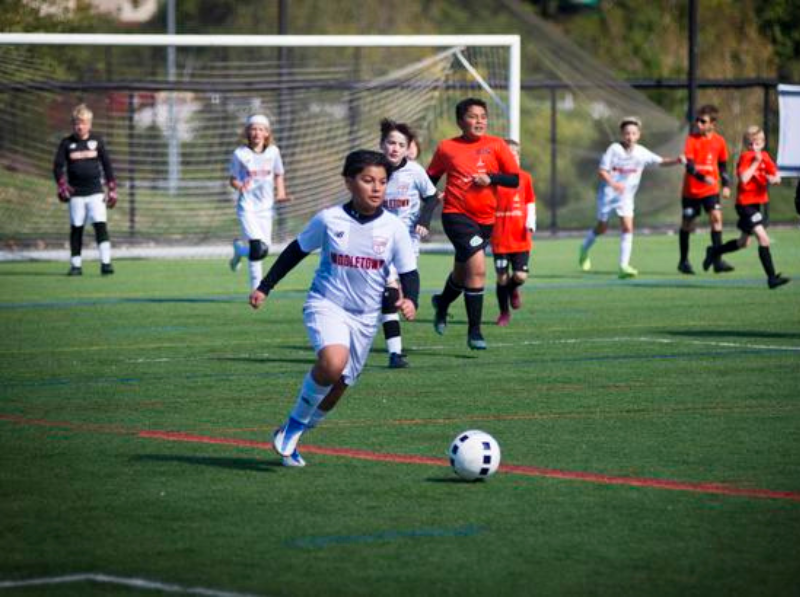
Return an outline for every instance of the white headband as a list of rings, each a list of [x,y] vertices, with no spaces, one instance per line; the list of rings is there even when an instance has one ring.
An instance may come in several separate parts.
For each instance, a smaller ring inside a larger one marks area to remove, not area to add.
[[[247,128],[252,125],[263,125],[268,128],[270,125],[268,118],[262,114],[257,114],[251,116],[247,118],[246,123]]]

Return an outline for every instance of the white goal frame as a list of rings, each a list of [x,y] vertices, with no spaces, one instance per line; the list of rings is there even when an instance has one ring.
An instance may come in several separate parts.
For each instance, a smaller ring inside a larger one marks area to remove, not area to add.
[[[0,45],[103,46],[211,47],[441,47],[486,46],[505,47],[509,49],[507,90],[508,98],[508,137],[518,141],[520,134],[521,70],[521,39],[519,35],[322,35],[202,35],[180,34],[176,35],[160,34],[64,34],[42,33],[0,33]]]

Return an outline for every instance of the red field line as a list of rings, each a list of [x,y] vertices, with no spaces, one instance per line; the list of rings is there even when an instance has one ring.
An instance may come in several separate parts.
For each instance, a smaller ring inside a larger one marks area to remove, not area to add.
[[[672,490],[742,497],[780,499],[800,502],[800,492],[750,488],[739,488],[717,483],[697,483],[655,478],[616,476],[585,472],[516,465],[501,465],[500,473],[580,481],[600,484]],[[372,452],[363,450],[302,445],[303,453],[345,457],[363,460],[409,464],[422,464],[436,466],[449,466],[449,462],[444,459],[422,456]],[[177,441],[259,448],[272,451],[272,443],[238,439],[203,436],[177,432],[149,431],[142,431],[137,434],[141,437]]]

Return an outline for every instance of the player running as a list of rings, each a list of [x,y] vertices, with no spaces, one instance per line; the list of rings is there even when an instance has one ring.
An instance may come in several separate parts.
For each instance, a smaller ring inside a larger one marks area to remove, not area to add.
[[[419,256],[420,239],[427,236],[433,211],[437,203],[437,191],[424,169],[416,162],[408,158],[409,149],[416,136],[412,129],[406,123],[397,123],[385,118],[381,123],[381,150],[391,163],[393,171],[388,183],[383,208],[400,218],[409,231],[415,255]],[[404,357],[399,316],[397,306],[400,294],[397,270],[392,266],[384,293],[381,314],[381,320],[389,357],[389,368],[406,368],[408,364]]]
[[[515,310],[521,308],[521,297],[519,289],[527,279],[529,257],[532,246],[532,235],[536,229],[536,213],[535,196],[531,175],[520,168],[519,174],[520,184],[516,189],[502,187],[497,189],[497,204],[496,219],[491,238],[491,243],[496,275],[496,291],[500,312],[496,322],[497,326],[507,326],[511,320],[509,306]],[[520,159],[520,144],[511,139],[505,140],[519,165]]]
[[[230,163],[230,186],[238,192],[237,215],[245,242],[236,238],[233,244],[234,255],[229,262],[231,270],[236,271],[242,258],[249,258],[249,275],[251,289],[255,289],[263,277],[262,261],[268,254],[272,239],[274,202],[287,201],[284,177],[284,169],[280,152],[272,139],[270,122],[264,114],[256,114],[247,118],[245,127],[246,145],[241,145],[234,151]]]
[[[70,221],[71,225],[70,240],[71,257],[69,276],[82,276],[82,257],[83,231],[87,220],[93,225],[101,262],[101,274],[105,276],[115,273],[111,261],[111,248],[107,225],[107,209],[113,209],[117,202],[117,186],[111,161],[103,139],[92,131],[93,113],[85,104],[79,104],[72,112],[73,133],[62,139],[55,155],[53,170],[59,201],[69,204]],[[108,189],[107,196],[104,192],[103,177]]]
[[[472,350],[485,350],[487,346],[481,331],[481,323],[486,272],[485,249],[490,242],[497,204],[495,188],[499,186],[515,189],[519,186],[519,168],[513,155],[503,139],[488,135],[488,111],[484,101],[469,97],[456,105],[456,119],[462,134],[458,137],[440,142],[427,171],[435,185],[443,175],[447,176],[442,214],[442,225],[455,250],[454,265],[441,293],[433,296],[432,301],[435,311],[434,330],[442,336],[446,329],[448,308],[463,292],[468,320],[467,345]]]
[[[325,209],[317,214],[300,234],[280,255],[258,287],[250,294],[250,305],[257,310],[278,282],[312,251],[320,249],[320,262],[303,308],[305,326],[317,356],[314,366],[306,375],[288,420],[273,434],[273,445],[286,466],[301,467],[306,464],[296,448],[303,433],[319,424],[336,404],[348,387],[354,384],[362,370],[377,330],[385,283],[393,265],[399,274],[402,296],[397,302],[397,308],[407,321],[415,319],[419,288],[419,278],[414,250],[407,228],[400,219],[381,208],[392,166],[382,153],[358,149],[347,156],[343,171],[346,187],[353,197],[348,203]]]
[[[580,248],[579,265],[582,271],[591,271],[591,260],[588,253],[598,237],[608,231],[608,221],[612,213],[616,213],[620,220],[619,279],[625,279],[637,276],[638,272],[630,263],[632,248],[634,224],[634,200],[645,168],[652,165],[669,166],[684,162],[683,157],[671,158],[664,158],[652,152],[638,143],[641,136],[641,121],[636,117],[623,117],[620,123],[620,141],[610,145],[602,157],[599,165],[598,174],[601,180],[597,194],[597,224],[587,234]]]
[[[768,184],[779,184],[781,180],[776,165],[765,149],[766,141],[764,131],[759,126],[749,126],[743,137],[743,145],[745,150],[740,157],[737,166],[738,183],[737,190],[736,210],[739,217],[737,225],[742,232],[739,238],[718,246],[708,246],[702,268],[706,271],[717,262],[722,254],[737,251],[749,245],[750,237],[754,235],[758,241],[759,258],[767,277],[768,288],[773,289],[789,282],[789,278],[775,272],[770,249],[770,240],[766,231],[768,224],[766,206],[769,201],[768,192]]]

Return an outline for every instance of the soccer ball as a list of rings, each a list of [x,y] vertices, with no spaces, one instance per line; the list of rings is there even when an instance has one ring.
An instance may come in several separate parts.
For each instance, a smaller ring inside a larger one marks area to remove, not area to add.
[[[458,435],[450,445],[448,453],[451,465],[455,473],[461,478],[469,481],[482,480],[487,478],[496,472],[500,464],[501,454],[499,443],[489,434],[479,430],[468,430]]]

